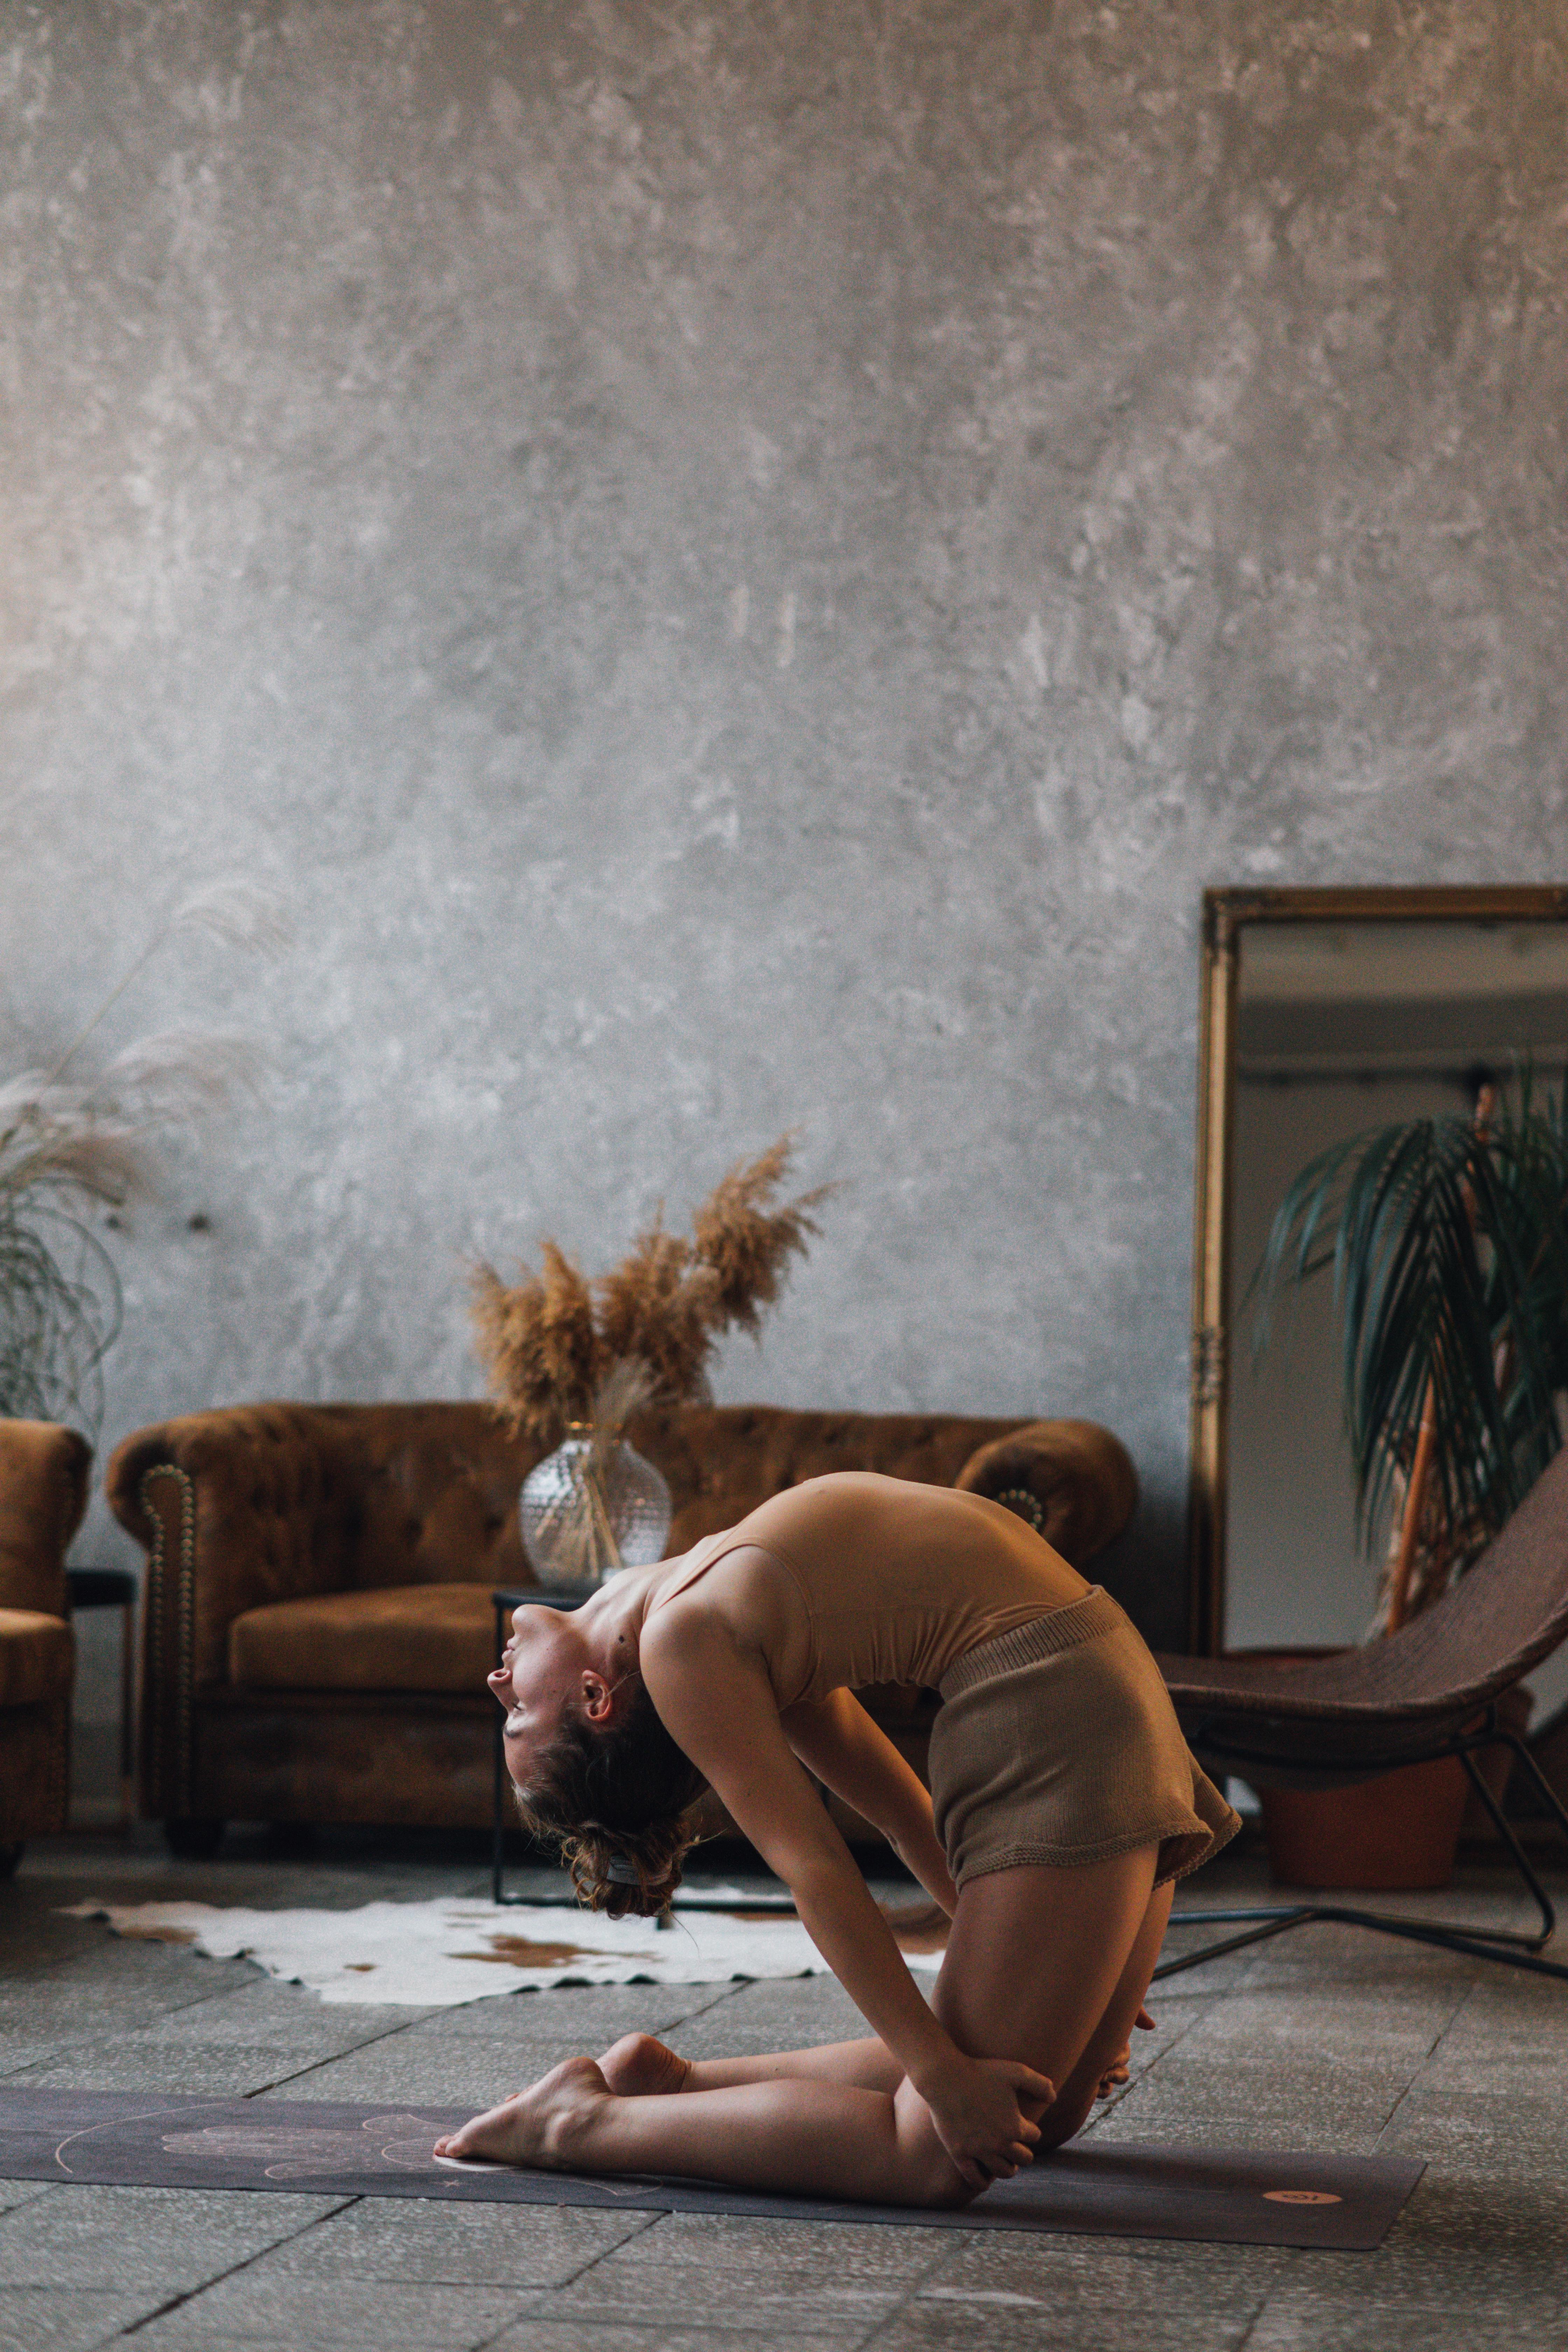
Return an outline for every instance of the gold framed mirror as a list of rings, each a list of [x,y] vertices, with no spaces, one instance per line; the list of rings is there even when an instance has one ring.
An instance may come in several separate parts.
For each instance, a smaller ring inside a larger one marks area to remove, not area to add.
[[[1189,1533],[1193,1651],[1362,1640],[1373,1610],[1374,1571],[1355,1540],[1353,1485],[1342,1427],[1331,1283],[1326,1276],[1301,1288],[1257,1358],[1247,1292],[1278,1200],[1299,1170],[1334,1141],[1383,1123],[1474,1105],[1480,1084],[1511,1084],[1516,1057],[1530,1057],[1544,1082],[1559,1088],[1568,1069],[1568,887],[1212,890],[1203,911],[1193,1335]]]

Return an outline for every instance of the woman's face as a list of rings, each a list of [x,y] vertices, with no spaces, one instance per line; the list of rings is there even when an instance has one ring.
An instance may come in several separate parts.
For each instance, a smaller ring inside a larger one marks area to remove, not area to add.
[[[513,1612],[513,1631],[503,1650],[502,1663],[487,1676],[489,1686],[506,1713],[502,1745],[510,1775],[521,1786],[526,1787],[530,1759],[557,1730],[564,1709],[583,1688],[586,1648],[565,1614],[541,1605],[525,1603]]]

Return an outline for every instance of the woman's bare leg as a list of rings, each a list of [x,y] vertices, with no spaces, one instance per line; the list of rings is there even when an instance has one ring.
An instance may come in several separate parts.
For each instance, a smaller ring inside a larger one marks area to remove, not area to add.
[[[611,2089],[622,2095],[692,2092],[788,2079],[829,2082],[893,2094],[902,2078],[902,2069],[879,2039],[871,2038],[772,2053],[715,2060],[685,2060],[651,2036],[633,2033],[612,2046],[598,2062]],[[1126,2078],[1130,2041],[1163,1940],[1173,1890],[1166,1888],[1148,1900],[1123,1972],[1083,2049],[1076,2074],[1061,2083],[1045,2142],[1053,2146],[1077,2130],[1101,2091]],[[1030,1890],[1010,1887],[998,1906],[999,1883],[1022,1879],[1026,1874],[1009,1871],[976,1882],[968,1909],[971,1943],[977,1916],[984,1922],[979,1940],[1010,1954],[1014,1939],[1001,1923],[1023,1892],[1031,1949],[1037,1922]],[[972,2038],[976,2021],[969,2013],[975,2004],[940,1990],[949,1972],[945,1967],[937,1995],[938,2012],[960,2046],[977,2055],[1016,2055],[1013,2048],[980,2047]],[[1080,1874],[1048,1871],[1040,1901],[1061,1912],[1059,1879],[1078,1880]],[[1083,2084],[1098,2063],[1088,2105],[1068,2131],[1061,2126],[1080,2102]],[[973,1960],[958,1962],[973,1990],[980,1984]]]
[[[906,2080],[893,2091],[792,2073],[667,2095],[616,2097],[592,2059],[573,2060],[437,2145],[441,2153],[597,2171],[661,2171],[696,2175],[749,2187],[915,2204],[963,2204],[970,2194],[937,2137],[927,2108]],[[1071,1869],[1018,1868],[970,1881],[962,1893],[934,2005],[955,2042],[973,2055],[1020,2059],[1063,2087],[1042,2124],[1051,2146],[1080,2127],[1106,2066],[1125,2043],[1156,1957],[1168,1896],[1152,1899],[1154,1847],[1102,1863]],[[830,2053],[783,2053],[821,2063]],[[778,2066],[779,2059],[719,2063]],[[865,2053],[861,2042],[833,2049]]]
[[[1057,2099],[1040,2117],[1043,2148],[1058,2146],[1082,2128],[1104,2080],[1126,2049],[1158,1958],[1174,1890],[1169,1884],[1153,1893],[1154,1847],[1110,1864],[1069,1869],[1028,1867],[991,1874],[967,1883],[948,1948],[933,2006],[952,2039],[973,2056],[1019,2056],[1058,2084]],[[1050,1966],[1037,1964],[1042,1926],[1050,1921]]]
[[[788,2078],[674,2095],[615,2096],[593,2060],[566,2060],[534,2085],[437,2144],[437,2153],[589,2172],[658,2172],[722,2180],[741,2187],[869,2201],[936,2206],[965,2203],[971,2193],[936,2137],[929,2111],[906,2080],[894,2095],[826,2082]]]
[[[596,2061],[612,2092],[623,2096],[701,2091],[783,2079],[814,2080],[884,2092],[890,2096],[902,2078],[902,2068],[879,2040],[872,2038],[771,2053],[711,2060],[687,2060],[650,2035],[636,2032],[621,2038]]]

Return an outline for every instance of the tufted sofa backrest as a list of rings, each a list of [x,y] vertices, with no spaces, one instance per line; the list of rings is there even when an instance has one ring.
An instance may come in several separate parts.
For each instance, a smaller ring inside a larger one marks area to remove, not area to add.
[[[320,1408],[351,1442],[344,1458],[353,1483],[344,1583],[362,1590],[399,1583],[527,1581],[515,1508],[519,1489],[541,1450],[509,1439],[487,1406],[467,1402]],[[980,1417],[797,1412],[766,1406],[691,1408],[636,1425],[629,1434],[670,1483],[675,1514],[668,1549],[676,1552],[742,1517],[772,1495],[817,1475],[852,1467],[946,1486],[955,1483],[976,1449],[1026,1424]]]
[[[489,1405],[470,1402],[312,1405],[283,1402],[211,1411],[146,1428],[123,1440],[110,1465],[105,1489],[115,1514],[148,1547],[154,1583],[176,1601],[169,1637],[196,1687],[226,1677],[228,1625],[246,1610],[318,1593],[447,1582],[510,1585],[531,1583],[518,1533],[518,1490],[539,1449],[509,1439]],[[862,1468],[999,1495],[1027,1486],[1040,1507],[1041,1533],[1078,1564],[1125,1523],[1137,1491],[1132,1467],[1118,1440],[1091,1423],[1032,1423],[960,1416],[835,1413],[742,1406],[695,1408],[633,1428],[633,1438],[669,1479],[675,1510],[669,1547],[678,1551],[800,1480],[836,1469]]]

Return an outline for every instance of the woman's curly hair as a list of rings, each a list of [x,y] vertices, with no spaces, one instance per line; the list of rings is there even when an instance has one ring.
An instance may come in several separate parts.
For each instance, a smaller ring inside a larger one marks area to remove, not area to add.
[[[625,1719],[600,1732],[577,1715],[565,1713],[553,1738],[531,1761],[527,1788],[513,1788],[519,1812],[531,1833],[558,1843],[581,1901],[618,1919],[629,1913],[654,1917],[667,1906],[681,1880],[683,1857],[695,1841],[687,1815],[708,1784],[665,1727],[645,1688],[639,1685]]]

